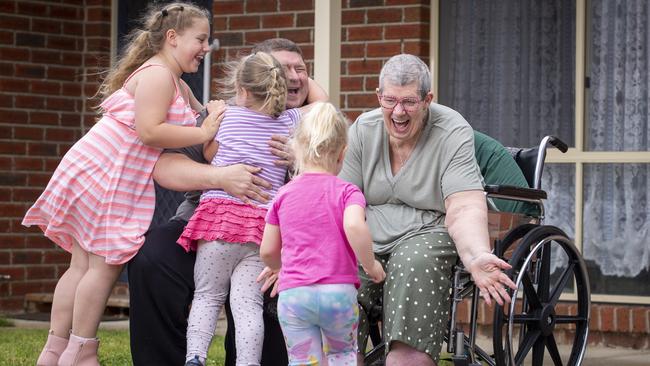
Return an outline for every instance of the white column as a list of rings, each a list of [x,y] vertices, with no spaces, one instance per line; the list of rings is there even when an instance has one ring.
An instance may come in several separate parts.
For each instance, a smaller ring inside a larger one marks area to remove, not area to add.
[[[314,80],[328,93],[330,102],[339,108],[340,94],[340,66],[341,58],[340,54],[341,44],[341,0],[315,0],[315,8],[314,15],[315,19],[314,36]]]

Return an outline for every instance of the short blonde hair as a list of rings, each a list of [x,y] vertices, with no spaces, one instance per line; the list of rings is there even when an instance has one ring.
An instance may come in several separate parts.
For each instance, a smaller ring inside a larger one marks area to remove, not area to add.
[[[345,116],[330,103],[324,102],[317,102],[307,114],[305,114],[297,128],[291,141],[291,145],[296,156],[296,172],[299,173],[303,171],[305,165],[312,165],[332,171],[336,168],[337,159],[340,152],[347,144],[347,132],[349,124]]]

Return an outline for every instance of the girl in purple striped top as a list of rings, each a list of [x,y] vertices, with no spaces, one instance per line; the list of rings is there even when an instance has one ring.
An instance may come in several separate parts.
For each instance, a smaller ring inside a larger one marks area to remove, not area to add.
[[[210,190],[203,193],[199,205],[178,241],[187,251],[196,249],[197,254],[194,272],[195,292],[188,321],[186,365],[204,365],[218,315],[230,290],[230,305],[233,310],[236,331],[237,365],[259,365],[264,334],[262,313],[263,295],[256,280],[257,276],[264,268],[259,252],[268,204],[255,201],[246,203],[222,190]],[[231,87],[235,105],[228,107],[215,139],[204,147],[204,155],[213,165],[222,166],[241,163],[261,167],[260,176],[272,185],[267,192],[272,198],[280,187],[284,184],[287,168],[273,163],[277,159],[269,150],[268,143],[272,135],[288,135],[297,124],[305,108],[285,110],[287,87],[283,69],[279,62],[268,53],[258,52],[242,59],[236,64],[230,67],[225,85]],[[308,102],[327,100],[327,94],[310,79]]]

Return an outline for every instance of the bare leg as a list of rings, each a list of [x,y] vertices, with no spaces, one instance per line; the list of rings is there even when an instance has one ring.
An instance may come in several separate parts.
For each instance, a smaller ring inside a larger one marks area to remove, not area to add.
[[[408,365],[431,366],[436,366],[436,363],[430,358],[428,354],[419,351],[401,342],[393,341],[390,346],[390,350],[386,359],[386,366]]]
[[[79,283],[77,287],[74,303],[74,311],[72,324],[73,334],[86,338],[95,338],[100,320],[104,312],[105,306],[114,284],[120,273],[123,265],[112,265],[105,263],[105,258],[88,252],[88,270]]]
[[[72,327],[73,317],[73,309],[76,290],[79,283],[88,269],[88,253],[83,250],[77,243],[73,243],[70,266],[59,280],[56,286],[52,304],[50,326],[53,334],[66,339],[69,337],[69,332]]]

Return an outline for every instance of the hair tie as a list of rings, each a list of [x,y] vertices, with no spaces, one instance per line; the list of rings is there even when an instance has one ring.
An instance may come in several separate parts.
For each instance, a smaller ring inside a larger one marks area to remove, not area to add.
[[[160,12],[162,13],[162,17],[165,17],[169,15],[167,14],[169,14],[167,9],[164,9]]]
[[[184,9],[185,8],[181,5],[180,7],[179,5],[179,11],[183,11]]]

